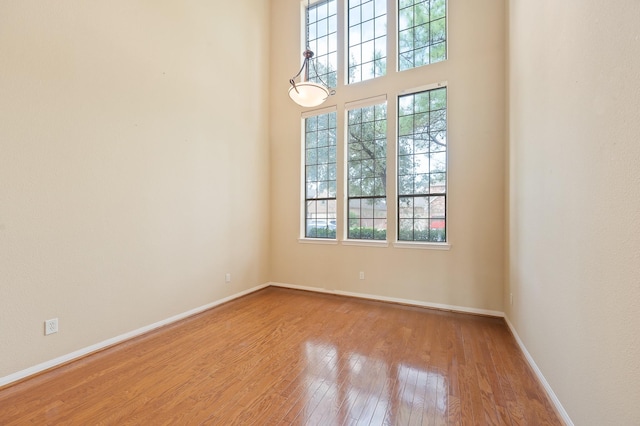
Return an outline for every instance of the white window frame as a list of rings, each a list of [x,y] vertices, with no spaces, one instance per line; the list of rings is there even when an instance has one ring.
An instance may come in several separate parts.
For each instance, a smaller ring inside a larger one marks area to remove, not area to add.
[[[399,138],[398,131],[398,120],[399,112],[397,106],[399,97],[404,95],[442,88],[447,88],[447,119],[446,123],[447,143],[446,170],[446,178],[445,191],[447,198],[449,198],[450,164],[449,112],[450,106],[449,102],[450,94],[450,87],[447,81],[440,82],[411,88],[402,90],[396,94],[395,99],[396,110],[395,113],[396,124],[394,133],[395,143],[395,165],[394,200],[396,207],[398,204],[399,193],[398,188],[398,142]],[[449,213],[449,202],[447,201],[445,205],[446,231],[446,242],[412,241],[404,241],[398,240],[399,218],[399,212],[396,210],[395,217],[396,225],[395,240],[392,247],[407,249],[420,249],[451,250],[451,237],[450,233],[451,229],[449,222],[450,218]]]
[[[344,108],[344,121],[343,138],[344,142],[343,155],[344,160],[343,163],[343,201],[343,228],[341,244],[346,245],[351,245],[381,247],[387,247],[390,239],[389,218],[389,190],[389,175],[387,172],[387,180],[385,183],[385,199],[387,206],[387,219],[386,240],[360,239],[352,239],[348,238],[349,224],[349,198],[348,187],[349,183],[348,176],[348,142],[349,138],[348,131],[348,117],[349,111],[362,108],[383,104],[387,105],[387,120],[389,115],[389,106],[386,94],[380,95],[345,103]],[[387,168],[389,164],[389,129],[387,124],[386,145],[387,143],[386,154]]]
[[[379,90],[380,84],[372,82],[387,79],[398,80],[398,75],[416,68],[423,68],[427,65],[436,65],[440,62],[431,63],[399,71],[399,12],[398,1],[387,0],[387,38],[386,71],[385,75],[371,79],[350,83],[348,78],[349,64],[349,7],[348,0],[337,0],[337,64],[336,74],[338,95],[335,105],[303,112],[301,116],[300,201],[299,243],[311,244],[382,247],[389,247],[407,249],[421,249],[450,250],[455,227],[449,214],[451,195],[449,189],[451,177],[450,160],[451,156],[449,127],[451,88],[446,81],[398,90],[398,87]],[[446,226],[446,242],[410,241],[399,241],[398,184],[398,97],[405,94],[434,89],[447,86],[447,119],[446,192],[447,199],[445,208]],[[381,100],[387,103],[387,175],[386,190],[387,212],[387,240],[364,240],[348,239],[348,156],[348,110],[379,104]],[[306,237],[306,157],[305,118],[325,113],[336,112],[336,222],[336,231],[335,238],[316,238]],[[300,0],[300,9],[301,39],[302,51],[306,46],[307,35],[306,22],[307,6],[320,3],[325,0]],[[446,56],[442,62],[450,60],[449,37],[449,2],[446,0]],[[374,91],[387,92],[376,96]],[[354,95],[362,98],[354,100]]]
[[[338,119],[337,106],[333,105],[328,107],[302,112],[300,121],[301,125],[300,127],[301,131],[300,136],[301,143],[300,168],[300,211],[299,242],[303,243],[338,244],[338,239],[340,227],[338,210],[336,213],[337,226],[335,238],[320,238],[306,237],[306,145],[306,128],[305,123],[307,118],[323,115],[331,113],[336,113],[336,120]],[[339,142],[338,137],[339,129],[339,125],[336,123],[336,156],[339,150]],[[338,201],[338,195],[336,192],[336,204]],[[336,168],[339,169],[339,163],[336,163]],[[338,186],[338,180],[336,180],[336,189]]]

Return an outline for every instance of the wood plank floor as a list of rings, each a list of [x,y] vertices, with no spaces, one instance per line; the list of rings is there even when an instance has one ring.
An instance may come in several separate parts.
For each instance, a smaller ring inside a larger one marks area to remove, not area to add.
[[[268,288],[103,351],[0,391],[0,425],[48,424],[53,425],[233,425],[460,425],[558,425],[562,424],[502,319],[466,315],[276,288]]]

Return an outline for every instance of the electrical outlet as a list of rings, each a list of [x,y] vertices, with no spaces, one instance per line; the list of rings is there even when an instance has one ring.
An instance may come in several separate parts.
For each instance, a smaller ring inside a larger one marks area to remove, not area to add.
[[[513,305],[513,295],[514,294],[510,293],[510,304]]]
[[[225,281],[226,283],[230,283],[231,281],[231,273],[226,273],[225,276]]]
[[[53,318],[55,319],[46,320],[45,323],[45,335],[49,335],[58,332],[58,318]]]
[[[365,279],[365,275],[364,271],[360,271],[359,274],[359,278],[360,280],[364,280]]]

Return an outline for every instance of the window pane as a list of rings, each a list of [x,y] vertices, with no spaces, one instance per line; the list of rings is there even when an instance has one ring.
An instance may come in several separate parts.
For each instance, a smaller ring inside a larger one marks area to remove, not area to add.
[[[386,172],[387,168],[386,154],[386,103],[350,110],[347,115],[348,125],[347,150],[347,179],[348,213],[349,217],[348,222],[347,239],[362,239],[385,240],[387,215],[386,200]]]
[[[305,237],[312,238],[336,238],[336,196],[337,188],[336,175],[337,171],[336,158],[336,112],[305,118],[305,179],[304,183],[305,195]]]
[[[446,13],[446,0],[430,0],[430,20],[434,20],[445,17]]]
[[[399,117],[398,122],[397,160],[398,170],[398,239],[406,241],[446,242],[446,189],[447,167],[447,142],[446,87],[428,91],[400,96],[398,100]]]
[[[358,45],[361,41],[361,26],[359,25],[355,25],[349,28],[349,46],[354,46]]]
[[[348,46],[350,46],[348,53],[348,83],[354,83],[386,75],[386,30],[387,26],[386,17],[386,2],[382,0],[348,0]]]
[[[306,20],[306,45],[313,51],[315,56],[310,65],[309,80],[315,82],[323,82],[330,87],[336,87],[337,83],[337,0],[327,0],[312,5],[307,9]]]
[[[446,59],[446,0],[400,0],[398,4],[398,70],[401,71],[412,68],[442,61]]]

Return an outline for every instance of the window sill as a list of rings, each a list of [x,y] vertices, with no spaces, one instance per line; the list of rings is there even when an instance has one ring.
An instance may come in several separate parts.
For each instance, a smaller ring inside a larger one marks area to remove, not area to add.
[[[393,243],[394,248],[413,249],[418,249],[439,250],[443,250],[447,251],[451,249],[451,244],[447,243],[432,243],[424,242],[426,243],[397,241]]]
[[[352,239],[347,240],[343,240],[339,243],[347,246],[359,246],[380,247],[388,247],[389,243],[385,240],[370,240]]]
[[[337,245],[338,241],[335,239],[313,238],[300,238],[299,237],[298,242],[304,244],[312,244],[331,245]]]

